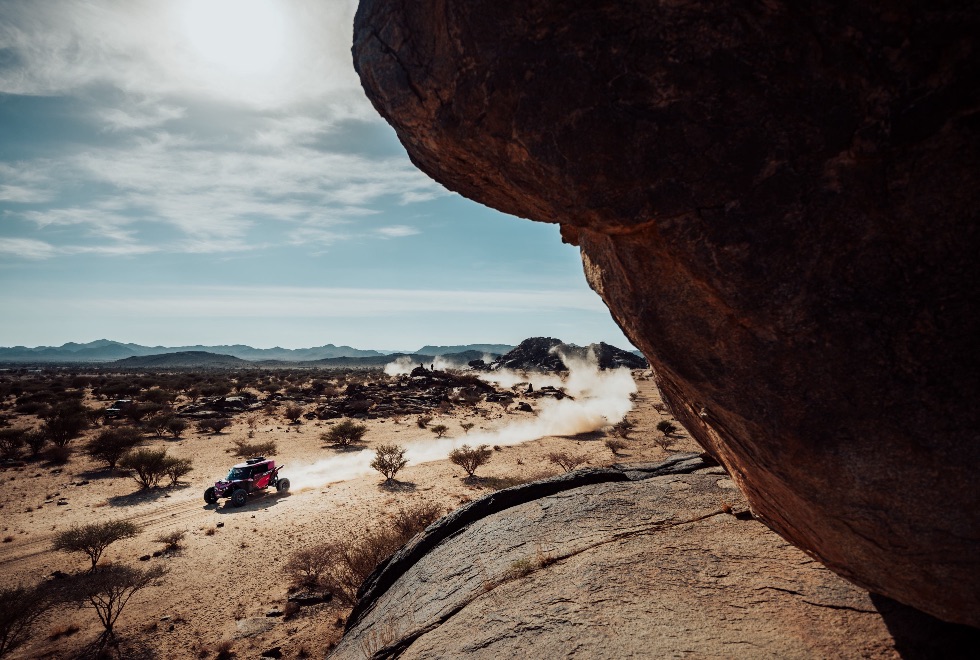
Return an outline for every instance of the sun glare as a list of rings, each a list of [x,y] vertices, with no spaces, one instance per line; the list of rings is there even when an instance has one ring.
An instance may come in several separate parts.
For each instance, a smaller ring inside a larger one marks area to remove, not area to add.
[[[269,77],[282,66],[287,50],[286,20],[282,10],[274,0],[188,0],[182,7],[181,28],[200,66],[210,69],[217,76],[232,77],[253,83],[257,82],[254,77]]]

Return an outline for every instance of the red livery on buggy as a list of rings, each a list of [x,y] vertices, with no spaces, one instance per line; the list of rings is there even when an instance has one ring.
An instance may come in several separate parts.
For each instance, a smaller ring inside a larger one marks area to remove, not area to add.
[[[289,488],[289,479],[279,477],[278,473],[282,466],[276,467],[274,460],[268,460],[263,457],[248,458],[244,463],[234,465],[224,480],[217,481],[214,486],[207,489],[204,494],[204,500],[209,504],[216,504],[219,498],[227,497],[231,499],[232,505],[238,507],[244,505],[249,494],[266,491],[269,487],[273,487],[280,493],[286,493]]]

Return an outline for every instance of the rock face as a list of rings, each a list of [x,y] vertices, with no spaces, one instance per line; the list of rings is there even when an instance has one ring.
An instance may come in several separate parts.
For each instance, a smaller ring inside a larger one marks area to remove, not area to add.
[[[925,657],[956,656],[955,649],[969,649],[978,636],[969,628],[909,617],[896,603],[876,598],[847,583],[755,521],[739,514],[746,506],[728,475],[691,454],[679,455],[664,464],[586,471],[489,495],[433,524],[367,581],[334,658],[672,657],[683,652],[697,657]]]
[[[631,341],[647,355],[678,420],[729,470],[760,519],[843,577],[948,620],[980,625],[980,489],[976,488],[980,363],[980,112],[980,6],[970,3],[814,2],[801,9],[792,3],[614,2],[471,0],[467,2],[362,0],[355,21],[354,62],[370,100],[395,129],[415,164],[449,188],[507,213],[561,225],[564,240],[580,245],[587,276]]]

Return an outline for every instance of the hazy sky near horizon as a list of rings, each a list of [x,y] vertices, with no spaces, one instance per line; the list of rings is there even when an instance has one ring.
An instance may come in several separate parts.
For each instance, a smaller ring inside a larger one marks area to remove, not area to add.
[[[351,63],[353,0],[0,0],[0,310],[0,345],[54,345],[105,338],[150,345],[221,344],[302,347],[333,343],[365,348],[410,349],[426,344],[515,343],[528,336],[549,335],[577,343],[602,341],[629,348],[599,297],[585,283],[577,248],[561,244],[557,227],[509,217],[449,192],[413,167],[393,132],[366,100]]]

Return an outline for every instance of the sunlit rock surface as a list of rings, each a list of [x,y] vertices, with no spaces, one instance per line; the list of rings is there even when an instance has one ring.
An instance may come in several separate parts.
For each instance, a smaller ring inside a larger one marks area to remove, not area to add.
[[[416,165],[449,188],[504,212],[561,225],[564,239],[581,246],[586,275],[631,340],[648,356],[674,412],[702,445],[726,465],[760,519],[851,581],[948,620],[980,625],[980,442],[978,436],[980,209],[980,70],[978,5],[974,3],[765,3],[649,2],[362,0],[355,22],[354,62],[374,106],[394,127]]]
[[[647,469],[595,470],[487,496],[433,525],[367,582],[334,658],[452,658],[563,657],[608,658],[680,656],[809,658],[818,657],[957,657],[975,638],[968,627],[944,624],[846,582],[754,520],[741,516],[746,504],[721,467],[706,467],[696,455],[678,455],[668,464]]]

